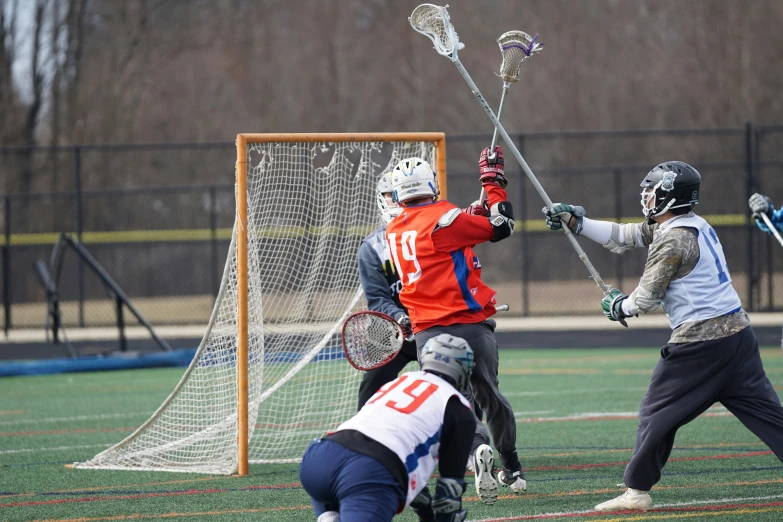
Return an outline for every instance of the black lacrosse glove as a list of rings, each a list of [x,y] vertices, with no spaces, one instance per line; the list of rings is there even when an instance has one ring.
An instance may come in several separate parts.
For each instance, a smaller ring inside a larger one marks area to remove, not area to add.
[[[396,318],[397,323],[401,326],[405,340],[408,341],[412,341],[414,338],[414,334],[411,321],[407,314],[401,314]]]
[[[465,489],[465,482],[461,479],[439,477],[436,483],[435,495],[431,503],[435,516],[435,522],[463,522],[467,516],[466,510],[462,509],[462,495]]]
[[[435,515],[431,505],[432,499],[427,486],[425,486],[423,490],[414,498],[410,505],[411,509],[416,513],[419,519],[419,522],[435,522]]]

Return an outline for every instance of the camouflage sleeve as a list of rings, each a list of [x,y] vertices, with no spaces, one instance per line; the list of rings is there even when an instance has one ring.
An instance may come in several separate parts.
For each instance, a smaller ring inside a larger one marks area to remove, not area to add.
[[[640,223],[633,223],[627,224],[613,223],[609,240],[602,245],[613,253],[622,254],[627,250],[639,247],[648,246],[652,243],[654,231],[657,224],[651,225],[644,222]]]
[[[667,288],[672,280],[681,278],[691,272],[698,262],[699,258],[698,238],[694,230],[687,228],[674,228],[661,235],[651,244],[643,275],[638,286],[629,297],[630,302],[627,311],[631,311],[635,308],[638,313],[648,313],[658,308]],[[646,230],[652,230],[651,226]]]

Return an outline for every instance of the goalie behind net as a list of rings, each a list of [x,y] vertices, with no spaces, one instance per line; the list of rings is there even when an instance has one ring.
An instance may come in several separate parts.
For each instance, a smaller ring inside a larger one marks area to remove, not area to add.
[[[239,135],[238,158],[246,157],[247,167],[238,170],[238,179],[246,171],[247,216],[238,212],[221,286],[206,332],[193,361],[170,396],[144,424],[129,437],[86,462],[74,464],[78,468],[159,470],[229,474],[243,468],[237,421],[245,407],[238,400],[238,381],[245,365],[237,363],[239,289],[243,283],[236,256],[239,235],[247,233],[247,412],[250,462],[297,462],[311,439],[337,426],[355,412],[360,373],[343,359],[339,330],[346,317],[364,305],[356,267],[356,256],[361,239],[381,224],[375,201],[375,187],[380,176],[406,157],[419,156],[438,168],[444,194],[445,139],[442,133],[420,134],[326,135]]]

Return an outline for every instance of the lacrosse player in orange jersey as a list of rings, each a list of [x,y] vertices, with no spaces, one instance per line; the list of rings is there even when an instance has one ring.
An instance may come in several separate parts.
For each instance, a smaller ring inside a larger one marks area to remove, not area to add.
[[[471,382],[474,399],[487,416],[487,423],[494,443],[500,454],[503,468],[499,475],[501,485],[510,486],[515,493],[526,490],[526,483],[516,451],[516,423],[512,408],[498,388],[498,348],[494,333],[495,323],[489,318],[496,313],[495,291],[481,281],[481,264],[471,248],[478,243],[502,241],[513,233],[514,223],[512,207],[507,200],[502,149],[496,146],[494,158],[488,158],[489,149],[485,149],[480,156],[480,180],[488,196],[489,216],[472,207],[465,211],[446,201],[436,201],[439,192],[435,173],[427,162],[419,158],[402,160],[392,172],[394,198],[404,210],[387,225],[386,234],[392,256],[403,284],[399,299],[409,312],[419,351],[429,339],[444,333],[465,339],[473,347],[476,363]],[[479,496],[485,503],[493,503],[497,497],[497,483],[493,475],[494,455],[489,444],[489,435],[479,422],[472,450],[472,463],[476,473],[476,488]]]

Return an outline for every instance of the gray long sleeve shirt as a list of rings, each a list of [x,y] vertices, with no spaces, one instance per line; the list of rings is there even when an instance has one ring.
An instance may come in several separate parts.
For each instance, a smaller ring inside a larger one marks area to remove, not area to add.
[[[360,279],[367,301],[369,310],[384,313],[396,320],[402,314],[407,314],[407,310],[403,307],[399,299],[399,293],[402,288],[401,282],[395,270],[389,251],[385,235],[385,224],[363,239],[359,249],[357,261]]]

